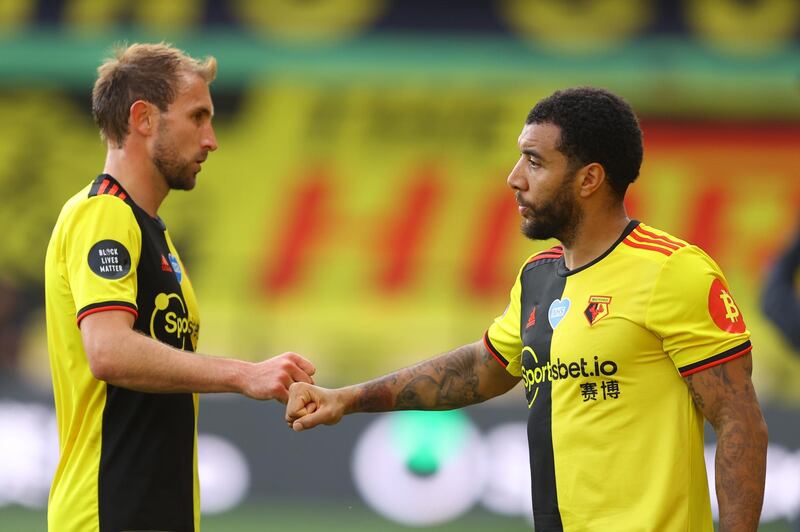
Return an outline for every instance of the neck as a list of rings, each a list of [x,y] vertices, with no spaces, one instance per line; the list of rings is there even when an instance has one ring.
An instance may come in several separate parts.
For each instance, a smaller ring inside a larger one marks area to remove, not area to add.
[[[566,267],[571,270],[579,268],[591,262],[607,251],[620,236],[630,221],[623,204],[621,202],[613,207],[591,212],[586,212],[569,245],[564,244],[564,256]]]
[[[125,148],[119,149],[109,147],[104,167],[103,172],[112,176],[120,183],[134,202],[148,214],[152,217],[157,217],[158,209],[170,190],[164,179],[146,155],[135,153],[134,149],[126,144]]]

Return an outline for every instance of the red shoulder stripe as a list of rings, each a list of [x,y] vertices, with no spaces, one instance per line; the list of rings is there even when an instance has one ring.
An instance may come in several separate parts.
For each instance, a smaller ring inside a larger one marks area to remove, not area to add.
[[[658,240],[662,240],[671,244],[675,245],[679,247],[685,247],[686,244],[667,237],[663,235],[658,235],[644,229],[639,225],[635,230],[639,232],[654,239]]]
[[[672,251],[661,247],[654,246],[643,244],[638,243],[628,237],[622,242],[630,247],[658,252],[668,256],[672,255]]]
[[[108,192],[109,195],[116,195],[116,194],[119,190],[119,186],[116,184],[114,184]]]
[[[557,246],[541,252],[537,254],[530,258],[526,264],[529,264],[536,261],[547,259],[555,259],[560,258],[563,254],[563,248],[560,246]]]
[[[548,259],[557,259],[563,256],[563,254],[540,254],[531,258],[528,262],[528,264],[541,260]]]
[[[667,248],[674,250],[680,249],[679,246],[661,241],[649,238],[639,234],[634,231],[628,236],[632,239],[640,243],[643,243],[655,245]]]
[[[108,179],[104,179],[99,188],[97,192],[97,195],[102,195],[108,186],[110,182]]]

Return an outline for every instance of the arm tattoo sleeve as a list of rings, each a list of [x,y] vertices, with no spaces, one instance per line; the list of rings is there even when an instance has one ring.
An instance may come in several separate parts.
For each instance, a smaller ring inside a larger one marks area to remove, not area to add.
[[[743,369],[748,375],[746,379],[731,373],[735,366],[731,363],[722,364],[687,377],[686,381],[695,402],[713,425],[717,434],[717,448],[715,464],[715,484],[720,507],[720,531],[756,530],[763,499],[766,464],[766,429],[749,375],[752,367],[749,358]]]
[[[479,393],[481,367],[495,362],[475,345],[471,344],[454,350],[448,353],[366,383],[357,387],[354,410],[362,412],[376,412],[394,410],[444,410],[457,408],[484,401],[488,398]]]

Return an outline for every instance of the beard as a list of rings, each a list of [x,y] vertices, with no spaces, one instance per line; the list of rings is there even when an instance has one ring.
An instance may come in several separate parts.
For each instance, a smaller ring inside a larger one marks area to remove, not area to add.
[[[565,178],[562,183],[551,198],[537,205],[530,204],[523,201],[519,193],[517,193],[517,200],[520,205],[528,208],[528,216],[523,217],[521,224],[521,231],[528,238],[534,240],[543,240],[555,238],[568,247],[574,242],[578,227],[583,218],[583,211],[571,192],[571,186],[576,174]]]
[[[168,142],[169,136],[165,127],[159,129],[159,136],[155,144],[154,149],[153,162],[155,166],[165,179],[170,190],[189,190],[193,189],[196,183],[196,172],[193,167],[194,162],[185,159],[180,156],[174,146]]]

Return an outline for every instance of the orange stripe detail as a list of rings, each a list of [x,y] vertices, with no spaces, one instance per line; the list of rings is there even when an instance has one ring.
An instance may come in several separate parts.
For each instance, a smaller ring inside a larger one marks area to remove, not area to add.
[[[109,191],[108,194],[112,195],[116,195],[116,194],[119,190],[119,186],[116,184],[115,183]]]
[[[675,250],[679,249],[679,246],[655,240],[636,233],[635,231],[628,236],[633,240],[635,240],[640,243],[650,244],[659,246]]]
[[[563,248],[560,246],[556,246],[538,253],[529,259],[527,263],[528,264],[538,260],[556,258],[560,258],[563,254]]]
[[[118,197],[123,200],[124,200],[128,197],[127,196],[123,191]]]
[[[694,368],[685,372],[681,373],[682,378],[704,370],[721,364],[732,360],[742,356],[748,353],[752,350],[752,344],[741,351],[733,354],[727,357],[709,363],[709,364]]]
[[[672,251],[659,247],[636,243],[636,242],[627,238],[622,242],[631,247],[635,248],[648,250],[652,251],[656,251],[670,257]]]
[[[97,192],[97,195],[102,195],[108,186],[110,182],[108,179],[104,179],[104,180],[101,184]]]
[[[563,250],[562,246],[554,246],[554,247],[538,252],[537,255],[539,254],[550,253],[559,253],[563,254]]]
[[[101,307],[97,307],[86,311],[78,316],[77,321],[79,327],[81,321],[87,316],[95,313],[100,312],[112,310],[122,310],[127,311],[133,314],[135,318],[138,318],[138,311],[130,307],[114,305],[114,306]]]
[[[540,259],[549,258],[558,258],[563,256],[563,254],[558,253],[542,253],[536,255],[532,257],[531,258],[529,262],[532,262]]]
[[[640,225],[635,229],[645,235],[658,240],[663,240],[679,247],[685,247],[686,244],[683,243],[662,235],[658,235],[644,229]]]

